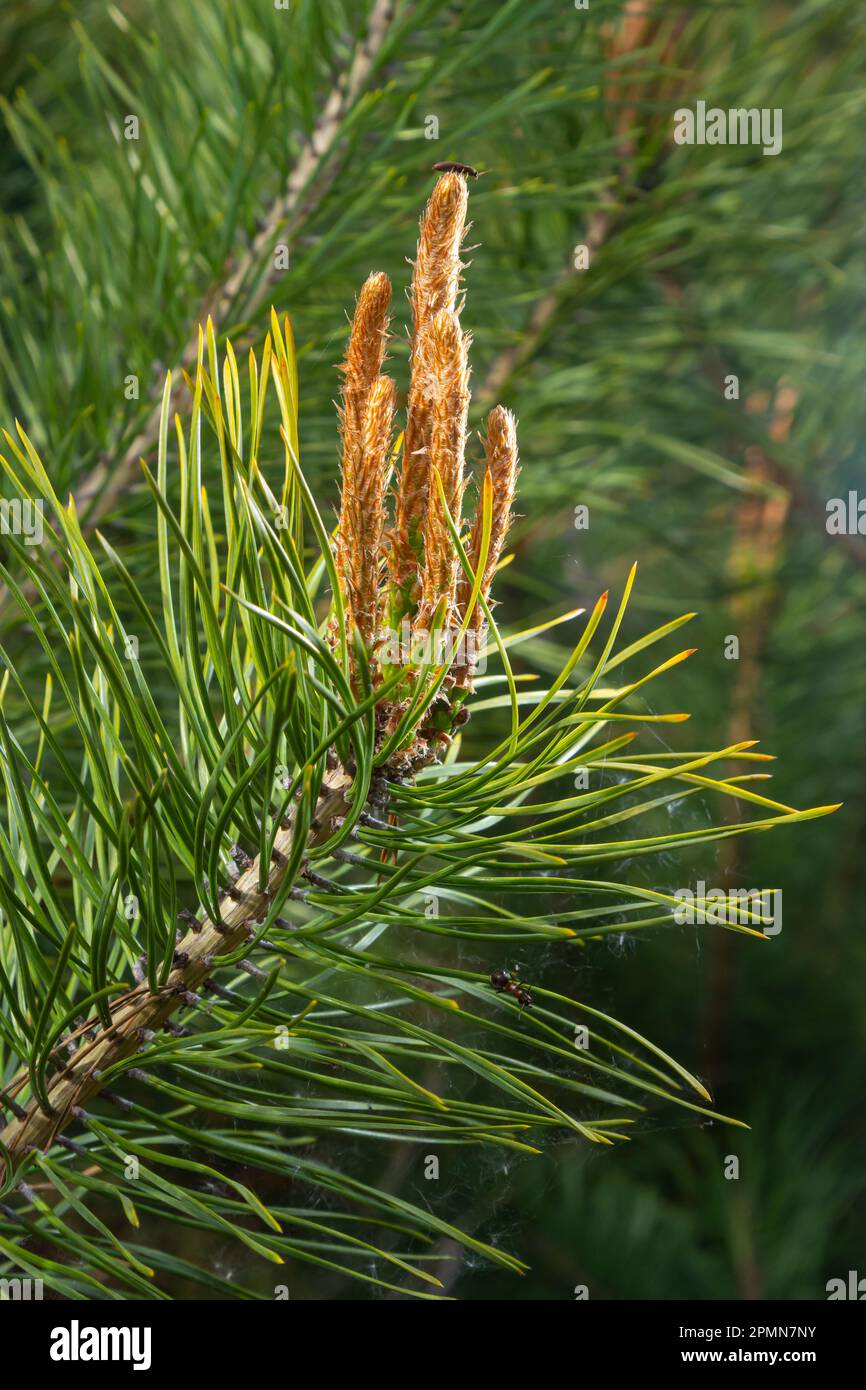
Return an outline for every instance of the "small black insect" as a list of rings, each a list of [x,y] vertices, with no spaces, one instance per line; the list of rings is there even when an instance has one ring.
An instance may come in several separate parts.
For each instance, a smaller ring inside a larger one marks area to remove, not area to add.
[[[519,1004],[521,1009],[532,1006],[533,998],[529,989],[513,977],[509,971],[502,969],[497,969],[490,976],[490,984],[496,992],[510,994]]]
[[[479,178],[479,172],[471,166],[461,163],[444,161],[434,164],[432,167],[434,171],[442,173],[456,173],[465,175],[474,179]]]

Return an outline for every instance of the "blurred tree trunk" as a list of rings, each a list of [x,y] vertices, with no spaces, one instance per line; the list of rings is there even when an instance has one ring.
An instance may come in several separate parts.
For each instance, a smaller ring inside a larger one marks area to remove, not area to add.
[[[727,571],[732,591],[729,606],[732,633],[739,639],[739,656],[728,716],[726,742],[735,743],[759,737],[761,730],[760,707],[764,662],[781,596],[776,578],[791,501],[788,493],[777,492],[769,496],[753,493],[744,495],[737,507],[734,537],[728,559]],[[706,1027],[708,1072],[715,1079],[723,1072],[729,1019],[732,978],[732,935],[722,930],[711,938],[712,961]],[[788,385],[780,384],[775,398],[769,432],[770,440],[782,444],[789,435],[798,396]],[[720,887],[742,886],[743,853],[740,841],[732,837],[719,846]],[[753,445],[745,452],[746,476],[758,485],[774,481],[773,463],[762,448]],[[766,408],[766,398],[754,393],[746,402],[746,412],[753,415]],[[722,815],[730,824],[737,822],[738,802],[726,798]]]

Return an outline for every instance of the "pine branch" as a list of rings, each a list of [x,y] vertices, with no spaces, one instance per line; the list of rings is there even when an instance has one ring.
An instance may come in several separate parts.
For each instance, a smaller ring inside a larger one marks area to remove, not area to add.
[[[10,661],[0,703],[0,768],[5,794],[0,883],[0,1046],[25,1065],[8,1098],[13,1117],[3,1133],[19,1182],[10,1223],[17,1237],[22,1209],[37,1240],[61,1244],[76,1268],[51,1267],[52,1286],[66,1294],[83,1284],[147,1294],[150,1271],[109,1232],[85,1238],[64,1219],[70,1176],[94,1197],[122,1192],[124,1154],[142,1161],[137,1200],[149,1211],[236,1241],[274,1263],[287,1256],[332,1265],[336,1245],[346,1274],[394,1287],[348,1266],[358,1244],[289,1203],[270,1209],[233,1175],[241,1166],[313,1186],[377,1217],[411,1219],[413,1232],[452,1238],[513,1270],[515,1259],[292,1146],[299,1139],[357,1136],[359,1107],[365,1136],[530,1150],[550,1129],[606,1146],[622,1138],[630,1113],[663,1102],[718,1120],[704,1083],[660,1048],[596,1007],[504,969],[466,969],[453,947],[465,939],[493,952],[542,941],[576,943],[674,923],[677,897],[615,876],[611,861],[639,859],[815,818],[836,808],[795,809],[764,794],[763,756],[748,743],[702,752],[639,751],[638,734],[684,721],[645,698],[647,685],[693,654],[692,647],[645,667],[646,653],[693,616],[673,619],[619,648],[635,570],[611,618],[605,593],[590,611],[549,687],[525,689],[514,675],[509,653],[537,637],[537,626],[502,634],[490,610],[488,561],[509,522],[518,450],[511,415],[495,412],[469,559],[460,520],[468,364],[457,308],[439,307],[441,360],[430,378],[431,438],[422,554],[414,551],[406,589],[447,612],[461,571],[459,638],[481,609],[498,665],[474,712],[499,711],[472,757],[457,749],[467,691],[453,686],[458,650],[388,663],[365,618],[390,588],[384,566],[366,571],[364,613],[346,604],[354,512],[336,552],[298,459],[299,370],[290,326],[276,318],[243,383],[231,343],[221,359],[212,323],[197,350],[189,420],[171,435],[171,380],[164,389],[155,474],[144,468],[156,515],[149,527],[158,598],[152,602],[106,537],[87,540],[23,427],[7,434],[2,466],[22,502],[45,507],[44,545],[33,550],[14,532],[8,550],[38,596],[31,606],[7,556],[0,566],[52,674],[40,698]],[[383,317],[361,313],[350,344],[351,376],[366,427],[380,381]],[[110,1123],[83,1108],[133,1059],[157,1099]],[[343,461],[358,492],[382,476],[384,428],[367,428]],[[158,1034],[210,984],[217,1027],[159,1046]],[[682,826],[678,806],[692,796],[744,803],[751,818]],[[261,468],[271,382],[284,446],[283,478],[272,487]],[[257,846],[221,901],[215,897],[228,845]],[[192,883],[200,913],[177,942],[178,873]],[[23,1175],[38,1166],[59,1199],[39,1206]],[[761,917],[750,909],[720,927],[759,938]],[[255,945],[287,967],[266,976],[244,953]],[[375,1258],[424,1283],[424,1269],[379,1249]],[[299,875],[291,933],[278,916]],[[281,1058],[274,1034],[281,1027],[297,1048]],[[226,986],[210,978],[223,965],[237,972]],[[98,1017],[74,1028],[85,999]],[[74,1141],[63,1131],[77,1117],[86,1128]],[[570,611],[546,626],[568,625],[584,614]],[[576,1016],[588,1044],[575,1051]],[[75,1041],[70,1066],[56,1060]]]
[[[179,940],[170,977],[156,992],[143,983],[111,1004],[111,1025],[104,1027],[97,1016],[78,1028],[83,1039],[71,1059],[46,1085],[47,1106],[35,1098],[0,1132],[0,1139],[14,1165],[31,1149],[48,1150],[72,1121],[81,1119],[84,1104],[104,1088],[103,1074],[147,1046],[178,1010],[187,1006],[221,965],[221,957],[233,955],[268,917],[271,902],[284,882],[286,872],[297,846],[291,817],[276,837],[264,891],[260,886],[261,861],[258,856],[222,895],[229,899],[218,923],[201,913]],[[307,842],[309,849],[325,842],[350,808],[345,795],[353,780],[339,767],[328,775],[319,796]],[[13,1102],[29,1078],[26,1071],[6,1088]],[[0,1170],[0,1186],[7,1174]]]

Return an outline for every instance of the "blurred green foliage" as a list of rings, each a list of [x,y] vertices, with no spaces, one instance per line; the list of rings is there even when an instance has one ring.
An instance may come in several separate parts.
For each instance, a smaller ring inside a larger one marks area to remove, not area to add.
[[[720,1107],[749,1121],[748,1136],[683,1127],[598,1157],[567,1144],[505,1172],[453,1172],[442,1201],[533,1264],[526,1288],[477,1265],[454,1266],[454,1291],[465,1297],[571,1298],[575,1284],[606,1297],[822,1297],[825,1280],[856,1266],[864,1248],[862,1091],[866,797],[866,537],[829,537],[825,503],[862,484],[866,417],[862,160],[866,15],[857,0],[658,6],[644,27],[622,29],[622,0],[593,0],[587,13],[547,0],[400,3],[372,74],[281,233],[292,253],[288,274],[255,262],[217,327],[259,347],[270,302],[291,314],[302,360],[302,455],[324,498],[336,488],[335,375],[353,294],[369,270],[401,263],[435,159],[460,158],[489,171],[472,189],[473,235],[485,252],[469,270],[478,418],[488,388],[519,414],[522,463],[518,557],[497,591],[510,616],[545,618],[621,582],[633,558],[641,561],[633,622],[695,609],[699,655],[671,676],[674,692],[705,736],[722,742],[734,715],[785,762],[771,794],[801,805],[844,800],[840,814],[799,831],[756,837],[732,860],[685,857],[656,866],[656,884],[673,888],[724,874],[736,885],[783,888],[784,931],[766,945],[695,930],[692,942],[609,940],[524,963],[548,980],[568,972],[703,1075]],[[281,192],[355,47],[369,6],[342,0],[296,0],[288,13],[257,0],[61,6],[35,1],[3,7],[3,219],[0,231],[0,417],[24,419],[58,486],[80,490],[99,462],[125,481],[101,522],[146,582],[150,554],[130,445],[147,424],[163,368],[180,362],[196,323]],[[753,147],[676,147],[671,140],[674,109],[696,103],[783,109],[784,151],[774,158]],[[423,1199],[425,1183],[398,1166],[393,1180]],[[532,657],[553,669],[561,653],[539,638]],[[3,641],[36,662],[25,632],[11,630]],[[573,270],[574,246],[591,243],[590,269]],[[314,1278],[309,1295],[357,1296]],[[740,1181],[724,1180],[724,1155],[740,1156]],[[724,659],[727,635],[741,637],[740,661]],[[589,530],[574,529],[575,506],[590,507]],[[726,400],[721,381],[737,375],[740,399]],[[127,115],[139,118],[140,139],[122,138]],[[141,381],[137,402],[123,393],[130,373]],[[439,119],[439,141],[424,139],[429,116]],[[780,423],[779,389],[796,403]],[[405,387],[405,346],[394,367]]]

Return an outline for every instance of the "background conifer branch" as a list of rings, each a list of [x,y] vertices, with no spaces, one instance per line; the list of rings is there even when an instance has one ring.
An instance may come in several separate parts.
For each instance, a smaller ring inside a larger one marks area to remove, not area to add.
[[[314,205],[314,197],[322,195],[327,184],[337,178],[338,166],[321,175],[341,139],[345,119],[362,92],[387,41],[396,11],[395,0],[373,0],[365,33],[358,38],[351,58],[326,101],[290,172],[286,186],[261,219],[259,228],[248,249],[228,259],[222,279],[208,290],[198,321],[203,322],[210,317],[223,324],[231,321],[242,295],[246,312],[255,313],[268,284],[267,261],[279,236],[293,232]],[[162,381],[157,377],[151,396],[151,410],[141,428],[120,456],[105,454],[76,486],[77,503],[85,528],[94,527],[112,510],[136,476],[139,458],[147,457],[157,442],[162,412]],[[179,356],[179,368],[191,369],[195,362],[199,340],[193,335]],[[0,588],[0,612],[6,604],[9,594]],[[183,371],[173,374],[179,390]],[[319,184],[314,196],[313,182],[319,175]]]

